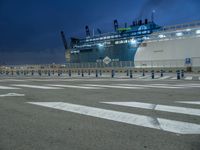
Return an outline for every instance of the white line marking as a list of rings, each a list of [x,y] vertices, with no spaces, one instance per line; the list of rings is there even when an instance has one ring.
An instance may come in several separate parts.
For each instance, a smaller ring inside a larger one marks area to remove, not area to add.
[[[191,76],[187,76],[189,77],[185,77],[185,80],[192,80],[194,78]]]
[[[19,88],[13,87],[1,86],[0,85],[0,89],[21,89]]]
[[[167,79],[168,79],[172,76],[165,76],[160,78],[162,80]]]
[[[43,89],[62,89],[64,88],[53,87],[43,86],[33,85],[19,84],[15,84],[11,86],[24,87],[30,88]]]
[[[6,94],[0,95],[0,97],[10,97],[21,96],[25,96],[25,94],[12,93],[8,93]]]
[[[111,88],[124,89],[145,89],[142,87],[129,87],[117,85],[103,85],[89,84],[83,84],[86,86],[99,87],[107,88]]]
[[[126,86],[135,87],[139,87],[152,88],[157,88],[170,89],[182,89],[186,87],[176,87],[169,85],[165,86],[161,85],[145,85],[131,84],[119,84],[117,85]]]
[[[134,114],[116,111],[109,110],[92,107],[85,106],[81,105],[77,105],[68,103],[58,102],[29,102],[27,103],[56,109],[75,113],[94,117],[110,120],[129,124],[145,127],[162,130],[164,131],[181,134],[200,134],[200,125],[192,123],[183,122],[179,121],[171,120],[160,118],[155,118],[147,116]]]
[[[140,79],[146,79],[152,76],[150,75],[145,75],[147,76],[142,76],[138,78]]]
[[[200,101],[176,101],[176,103],[191,104],[193,104],[200,105]]]
[[[175,80],[177,79],[177,77],[173,77],[170,79]]]
[[[174,113],[185,114],[189,115],[200,116],[200,109],[196,109],[190,108],[180,107],[164,105],[154,104],[148,103],[132,102],[102,102],[102,103],[115,105],[124,106],[132,107],[137,108],[148,109],[158,111],[170,112]]]
[[[48,84],[48,86],[62,87],[70,88],[74,88],[85,89],[102,89],[104,88],[92,87],[82,86],[68,85],[58,85]]]
[[[199,88],[200,86],[200,85],[195,84],[197,85],[193,84],[178,84],[180,85],[176,85],[174,86],[181,87],[194,88]]]

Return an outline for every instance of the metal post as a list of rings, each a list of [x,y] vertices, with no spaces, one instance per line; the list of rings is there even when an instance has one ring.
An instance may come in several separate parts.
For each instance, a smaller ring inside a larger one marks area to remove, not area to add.
[[[180,80],[180,70],[177,70],[177,80]]]
[[[82,77],[84,77],[84,71],[82,69],[81,73],[82,71]]]
[[[142,76],[145,76],[145,71],[143,69],[143,73]]]
[[[111,72],[111,76],[113,79],[115,75],[115,71],[113,69]]]
[[[129,70],[127,68],[126,75],[129,76]]]
[[[165,76],[163,75],[164,71],[162,69],[161,72],[161,77]]]
[[[69,70],[69,77],[71,77],[71,70]]]
[[[96,79],[98,76],[98,70],[96,70]]]
[[[154,70],[151,71],[152,75],[152,79],[156,78],[155,77],[155,75]]]
[[[100,69],[99,73],[101,77],[102,75],[102,71]]]
[[[184,70],[181,70],[181,77],[184,78]]]
[[[48,76],[50,76],[50,69],[48,72]]]
[[[134,71],[130,70],[130,78],[133,78],[133,72]]]

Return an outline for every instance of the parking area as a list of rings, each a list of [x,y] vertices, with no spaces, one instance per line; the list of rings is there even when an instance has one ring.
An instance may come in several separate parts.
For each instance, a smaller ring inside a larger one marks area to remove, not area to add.
[[[200,146],[200,85],[199,76],[195,75],[188,75],[177,81],[176,74],[170,75],[170,78],[158,78],[152,79],[151,74],[147,75],[133,75],[133,78],[128,77],[112,78],[96,78],[95,73],[93,78],[82,78],[80,73],[76,78],[43,78],[33,77],[7,78],[5,77],[0,79],[0,140],[0,150],[13,149],[17,150],[28,149],[40,149],[59,150],[63,149],[84,150],[123,150],[153,150],[157,149],[168,150],[199,150]]]

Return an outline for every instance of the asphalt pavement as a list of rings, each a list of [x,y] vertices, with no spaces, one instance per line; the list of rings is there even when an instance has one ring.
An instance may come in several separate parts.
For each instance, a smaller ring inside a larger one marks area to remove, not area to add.
[[[200,80],[156,80],[150,79],[146,80],[140,79],[95,79],[97,78],[88,79],[78,78],[74,79],[50,78],[46,79],[38,78],[2,78],[0,81],[0,150],[200,150]]]

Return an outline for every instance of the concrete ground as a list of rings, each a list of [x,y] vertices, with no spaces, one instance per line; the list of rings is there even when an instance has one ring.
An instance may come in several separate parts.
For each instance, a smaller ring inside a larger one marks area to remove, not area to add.
[[[0,81],[0,150],[200,150],[200,81],[196,80],[153,80],[131,79],[65,79],[22,78],[2,78]]]

